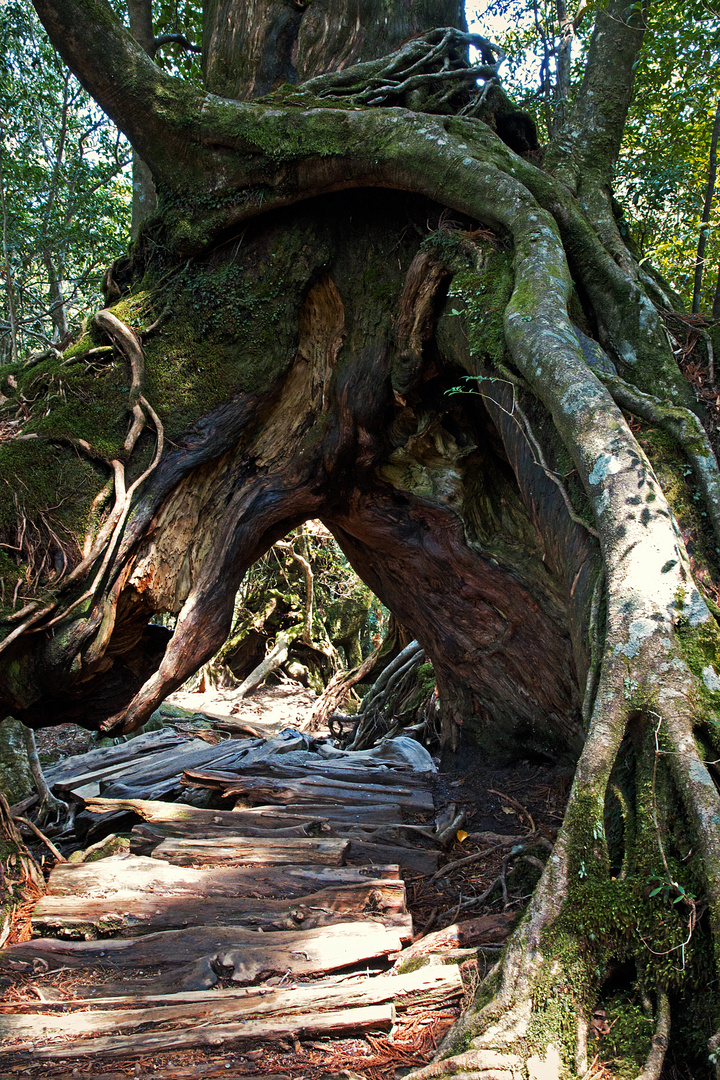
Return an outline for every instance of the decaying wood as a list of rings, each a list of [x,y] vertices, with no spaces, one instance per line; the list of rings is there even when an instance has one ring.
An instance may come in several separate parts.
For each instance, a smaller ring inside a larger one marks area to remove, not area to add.
[[[368,883],[342,886],[311,893],[299,900],[254,899],[235,896],[168,896],[138,892],[130,896],[127,890],[114,897],[46,896],[36,906],[32,915],[33,932],[87,940],[111,934],[124,937],[190,926],[240,925],[267,930],[290,930],[314,928],[354,918],[380,918],[405,911],[405,890],[401,881],[384,882],[375,880]]]
[[[230,746],[226,743],[211,746],[202,739],[194,739],[172,747],[141,755],[139,760],[132,758],[110,765],[103,765],[99,762],[85,772],[75,773],[52,781],[53,789],[60,792],[76,791],[86,785],[103,781],[110,785],[127,780],[131,782],[128,786],[140,789],[146,784],[149,791],[158,792],[164,789],[169,790],[178,785],[184,769],[215,762],[219,763],[237,756],[237,742]]]
[[[505,941],[518,917],[516,912],[494,914],[456,923],[446,928],[426,935],[406,948],[396,962],[396,967],[401,968],[409,960],[435,952],[470,948],[486,944],[498,944]]]
[[[190,1030],[178,1030],[137,1035],[81,1040],[60,1046],[32,1047],[34,1053],[41,1059],[60,1059],[87,1054],[113,1056],[130,1056],[174,1049],[186,1049],[191,1047],[224,1045],[242,1040],[263,1039],[276,1039],[286,1035],[317,1034],[329,1035],[349,1031],[363,1031],[367,1030],[388,1031],[395,1022],[395,1010],[392,1004],[332,1012],[308,1013],[292,1018],[274,1018],[267,1020],[252,1020],[222,1025],[206,1025]]]
[[[321,933],[313,930],[264,933],[240,927],[197,928],[165,931],[136,938],[67,942],[49,938],[10,946],[0,955],[0,970],[22,970],[23,963],[32,971],[34,960],[46,964],[50,971],[65,967],[81,969],[103,964],[126,971],[177,968],[206,958],[231,972],[232,981],[240,983],[251,983],[263,972],[291,972],[298,975],[317,974],[346,967],[365,960],[398,952],[413,933],[409,915],[404,926],[385,927],[375,922],[347,922],[324,927]]]
[[[350,842],[350,847],[346,857],[346,862],[350,865],[365,865],[374,866],[389,862],[399,863],[401,869],[428,876],[436,871],[441,852],[421,850],[359,840],[353,837]]]
[[[200,827],[189,824],[175,824],[163,825],[142,823],[132,826],[130,838],[130,851],[134,854],[151,854],[153,850],[167,838],[204,839],[217,839],[221,841],[225,838],[237,835],[237,830],[232,830],[222,827]],[[278,838],[303,838],[321,836],[327,838],[338,838],[338,832],[325,822],[319,821],[311,821],[302,825],[276,829],[265,829],[246,826],[241,830],[244,837],[258,840]]]
[[[402,811],[398,804],[383,801],[372,807],[354,805],[350,802],[337,806],[305,804],[298,810],[288,811],[284,806],[270,806],[238,807],[231,811],[203,809],[184,804],[138,799],[121,799],[87,798],[85,802],[86,808],[93,813],[113,813],[123,810],[135,812],[146,821],[159,824],[187,824],[199,828],[225,828],[244,833],[245,828],[283,829],[319,821],[338,822],[361,822],[381,825],[402,820]]]
[[[305,778],[322,782],[326,780],[342,781],[355,784],[359,783],[363,786],[370,785],[400,786],[404,788],[427,788],[427,776],[416,773],[410,768],[394,767],[369,762],[361,765],[353,765],[349,763],[333,764],[331,759],[326,761],[318,760],[314,763],[295,764],[290,762],[273,760],[262,763],[254,762],[242,768],[241,775],[245,777],[259,775],[282,779],[294,779]]]
[[[342,974],[328,975],[312,982],[283,987],[267,985],[149,994],[139,999],[134,994],[122,994],[110,997],[75,997],[43,1003],[45,1014],[51,1016],[61,1012],[64,1020],[76,1011],[92,1009],[96,1018],[105,1009],[132,1009],[133,1015],[145,1014],[151,1006],[187,1006],[186,1017],[202,1017],[202,1010],[210,1006],[218,1020],[248,1008],[282,1012],[293,1011],[308,1001],[302,995],[310,995],[317,1008],[320,1002],[338,1007],[376,1003],[393,1000],[398,1009],[432,1001],[439,993],[450,998],[462,984],[457,967],[453,965],[432,965],[404,974],[387,973],[371,975],[364,972],[358,975]],[[22,1001],[0,1001],[0,1013],[14,1018],[37,1014],[38,1002]],[[24,1037],[25,1029],[12,1027],[18,1037]],[[349,997],[340,997],[335,994],[346,990]]]
[[[189,739],[188,735],[179,734],[171,728],[139,735],[128,741],[114,746],[102,747],[63,760],[45,770],[45,776],[50,784],[92,771],[96,766],[101,768],[119,764],[157,751],[180,746],[187,743]]]
[[[176,896],[299,897],[320,889],[379,880],[396,880],[400,877],[397,864],[375,866],[372,870],[361,867],[300,866],[268,867],[232,867],[196,869],[142,856],[115,856],[85,865],[64,864],[53,869],[47,886],[53,896],[111,897],[115,894],[132,896],[140,892]]]
[[[379,802],[372,805],[358,805],[351,802],[341,803],[303,803],[292,809],[292,819],[310,821],[320,818],[329,822],[361,823],[379,825],[402,820],[404,808],[396,803],[386,802]],[[276,815],[278,821],[282,807],[278,805],[264,807],[260,806],[249,808],[239,804],[234,812],[261,814],[263,819]]]
[[[196,786],[215,786],[223,790],[228,797],[233,796],[243,797],[250,805],[270,802],[294,805],[305,803],[338,803],[350,798],[354,803],[369,805],[388,798],[388,790],[386,786],[301,777],[295,780],[277,781],[262,778],[242,777],[231,779],[227,774],[217,771],[185,770],[183,780]],[[430,812],[434,809],[432,795],[426,790],[397,785],[392,788],[392,801],[413,811]]]
[[[248,1021],[257,1018],[284,1017],[301,1013],[359,1008],[391,1002],[400,1010],[420,1003],[428,1005],[453,999],[463,993],[462,979],[456,966],[424,967],[413,973],[359,979],[337,984],[323,980],[289,989],[247,988],[166,995],[140,1002],[133,998],[120,998],[107,1002],[90,999],[58,1003],[62,1011],[52,1015],[28,1011],[22,1015],[0,1015],[0,1036],[7,1038],[31,1038],[40,1034],[46,1039],[87,1035],[103,1036],[130,1030],[142,1025],[192,1022],[217,1025],[230,1021]],[[99,1007],[111,1003],[117,1007],[111,1010]],[[121,1008],[134,1004],[134,1008]]]
[[[219,839],[199,839],[167,838],[154,850],[157,858],[187,865],[194,863],[212,864],[227,863],[274,865],[289,863],[294,864],[320,864],[337,866],[342,864],[349,846],[349,841],[317,838],[282,838],[260,841],[238,836]]]
[[[32,1040],[12,1048],[52,1062],[79,1056],[124,1056],[313,1032],[328,1035],[391,1027],[396,1004],[445,1002],[461,995],[462,983],[456,968],[437,967],[409,975],[372,978],[333,977],[274,992],[249,986],[261,978],[318,976],[373,961],[376,972],[413,940],[399,868],[430,875],[437,867],[439,853],[415,848],[404,831],[403,814],[434,809],[432,795],[416,777],[396,770],[257,760],[240,776],[240,743],[211,747],[193,740],[108,764],[85,757],[78,771],[69,763],[57,782],[76,792],[102,781],[144,792],[178,784],[183,763],[195,762],[188,776],[220,788],[249,788],[263,801],[281,792],[279,804],[219,811],[145,799],[87,798],[87,811],[100,816],[138,815],[130,843],[145,845],[155,857],[121,854],[91,863],[58,865],[51,874],[48,895],[34,907],[33,931],[53,935],[10,947],[0,954],[0,970],[31,973],[72,969],[74,992],[85,993],[80,1002],[44,1002],[40,1013],[22,1005],[17,1016],[0,1006],[0,1034],[11,1040]],[[243,990],[207,992],[222,979],[242,986]],[[108,1003],[104,1011],[87,1006],[98,999]]]

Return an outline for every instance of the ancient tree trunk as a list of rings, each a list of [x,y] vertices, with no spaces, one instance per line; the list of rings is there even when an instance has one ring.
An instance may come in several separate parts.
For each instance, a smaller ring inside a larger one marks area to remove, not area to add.
[[[502,762],[521,756],[578,762],[564,827],[527,911],[486,991],[496,993],[421,1075],[584,1074],[588,1018],[621,963],[654,1009],[658,1041],[645,1071],[654,1072],[670,1009],[674,1031],[683,1031],[682,988],[692,978],[703,1040],[719,1028],[713,994],[720,948],[720,800],[705,762],[718,756],[719,631],[703,594],[716,595],[720,477],[690,389],[676,365],[664,325],[614,219],[610,183],[643,37],[642,13],[614,1],[599,7],[584,86],[540,169],[522,152],[534,147],[529,118],[513,112],[496,85],[498,50],[478,39],[481,63],[471,71],[457,5],[408,3],[211,4],[205,15],[205,70],[211,95],[163,75],[98,0],[35,0],[55,45],[147,161],[163,194],[163,211],[107,276],[108,304],[59,369],[34,367],[3,387],[23,433],[0,447],[0,467],[28,478],[13,510],[0,520],[12,558],[1,564],[5,617],[0,666],[3,707],[31,726],[73,718],[106,731],[130,731],[225,642],[242,574],[277,540],[311,517],[324,521],[359,574],[417,640],[436,671],[446,754],[466,743]],[[148,622],[156,611],[178,615],[173,635]],[[74,492],[71,515],[57,485]]]

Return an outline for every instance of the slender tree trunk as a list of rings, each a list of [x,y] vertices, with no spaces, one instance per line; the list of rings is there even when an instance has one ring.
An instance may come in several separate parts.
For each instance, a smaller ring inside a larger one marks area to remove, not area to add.
[[[151,171],[149,167],[134,148],[132,158],[132,199],[131,222],[131,239],[136,239],[141,224],[155,210],[157,201],[155,187]],[[152,0],[127,0],[130,32],[135,39],[148,55],[153,55],[154,35],[152,13]]]
[[[62,278],[53,259],[52,253],[48,250],[43,250],[43,260],[47,274],[51,304],[51,317],[53,325],[53,343],[66,343],[69,333],[69,329],[65,307],[66,303],[62,287]]]
[[[694,285],[691,311],[695,313],[699,312],[700,308],[705,261],[705,253],[708,236],[708,226],[715,193],[717,170],[717,154],[718,140],[720,136],[720,103],[718,103],[715,114],[710,143],[708,171],[708,177],[701,217],[694,276]]]
[[[562,128],[567,118],[568,106],[571,82],[572,46],[574,35],[573,18],[569,16],[565,0],[556,0],[556,9],[559,32],[559,38],[556,54],[556,80],[554,90],[554,112],[551,137]]]
[[[8,220],[5,193],[5,182],[2,170],[2,147],[0,147],[0,208],[2,212],[3,229],[2,234],[3,274],[5,281],[5,285],[10,341],[10,359],[12,363],[18,361],[18,327],[16,301],[14,282],[14,276],[10,258],[8,242]]]

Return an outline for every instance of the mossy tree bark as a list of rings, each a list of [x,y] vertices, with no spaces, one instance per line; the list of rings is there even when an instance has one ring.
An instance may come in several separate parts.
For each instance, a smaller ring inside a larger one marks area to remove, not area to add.
[[[554,853],[491,985],[495,997],[467,1019],[423,1076],[582,1075],[586,1067],[586,1020],[608,981],[624,963],[657,1016],[657,1039],[646,1069],[655,1072],[668,1027],[683,1036],[682,987],[694,979],[694,1045],[683,1048],[707,1069],[706,1039],[718,1029],[720,801],[706,759],[716,756],[720,634],[703,593],[713,585],[720,533],[718,468],[662,323],[662,286],[638,267],[616,224],[610,185],[644,28],[615,0],[599,8],[584,87],[540,168],[517,151],[533,148],[528,118],[515,114],[494,83],[497,52],[481,41],[482,66],[469,76],[462,31],[435,31],[439,23],[461,25],[459,5],[448,3],[275,3],[210,5],[204,42],[209,94],[159,72],[100,0],[34,0],[57,49],[150,165],[162,202],[128,257],[107,275],[108,310],[59,364],[15,372],[3,391],[25,419],[2,449],[0,467],[22,470],[29,483],[0,523],[19,559],[3,563],[6,634],[0,652],[4,708],[34,726],[71,718],[106,731],[130,731],[224,643],[242,574],[271,544],[310,517],[325,521],[358,573],[422,645],[436,672],[447,753],[467,741],[500,761],[530,755],[577,761],[576,780]],[[57,510],[57,462],[73,462],[73,516]],[[178,614],[173,636],[147,623],[156,611]],[[386,61],[374,58],[423,30],[429,33]],[[474,394],[447,395],[465,375]]]

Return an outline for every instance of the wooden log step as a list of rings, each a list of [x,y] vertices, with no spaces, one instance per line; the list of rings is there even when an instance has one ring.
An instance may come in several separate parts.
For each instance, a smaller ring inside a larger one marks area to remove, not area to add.
[[[224,1046],[241,1041],[265,1039],[275,1040],[284,1036],[319,1035],[336,1035],[352,1031],[389,1031],[395,1023],[395,1010],[392,1003],[332,1012],[309,1013],[283,1018],[248,1020],[222,1025],[203,1024],[189,1030],[184,1028],[168,1031],[85,1039],[54,1046],[32,1046],[33,1054],[41,1060],[60,1060],[79,1056],[129,1056],[146,1055],[163,1051],[188,1049],[201,1046]]]
[[[154,857],[183,865],[198,863],[206,865],[223,863],[241,865],[317,864],[340,866],[343,862],[350,843],[346,840],[315,838],[282,838],[261,840],[239,836],[216,839],[180,838],[168,837],[153,850]]]
[[[293,824],[299,820],[310,821],[321,819],[329,822],[362,823],[373,825],[383,825],[389,822],[400,821],[409,808],[400,806],[396,803],[377,803],[369,805],[360,805],[346,801],[337,804],[327,803],[303,803],[293,808],[291,812]],[[283,807],[279,805],[249,807],[238,804],[232,812],[245,814],[258,813],[264,818],[273,818],[278,821],[287,821],[287,815]]]
[[[377,785],[393,787],[399,785],[405,788],[428,788],[428,774],[418,774],[410,770],[389,769],[385,767],[373,766],[332,765],[329,761],[313,756],[314,760],[297,764],[286,762],[283,757],[262,762],[254,762],[244,766],[240,760],[235,774],[243,777],[262,776],[283,779],[307,779],[319,781],[332,780],[363,785]]]
[[[85,801],[87,811],[97,814],[133,811],[146,821],[159,824],[184,823],[234,829],[237,834],[244,832],[244,828],[283,829],[319,821],[346,822],[384,825],[403,820],[400,805],[384,802],[371,807],[346,804],[339,806],[327,806],[303,805],[301,809],[289,811],[280,806],[260,806],[230,810],[214,810],[195,807],[187,804],[163,801],[126,798],[90,798]]]
[[[378,827],[372,824],[339,822],[313,819],[300,826],[296,825],[285,829],[268,829],[246,826],[241,829],[207,826],[184,823],[152,824],[142,823],[131,828],[130,849],[134,854],[149,854],[166,838],[221,839],[240,835],[255,840],[300,837],[319,837],[341,839],[355,839],[371,843],[380,843],[417,850],[428,849],[433,841],[413,842],[402,825],[385,827]]]
[[[416,849],[362,841],[352,837],[345,860],[348,865],[362,865],[373,867],[390,861],[398,864],[402,870],[424,875],[432,875],[437,869],[441,852]]]
[[[246,988],[165,995],[139,1002],[134,997],[118,998],[106,1002],[90,999],[64,1001],[54,1014],[30,1012],[0,1015],[0,1036],[4,1038],[70,1038],[87,1035],[102,1037],[132,1030],[140,1026],[182,1024],[188,1027],[210,1022],[214,1025],[274,1017],[285,1018],[299,1014],[362,1008],[372,1005],[393,1003],[398,1011],[420,1004],[429,1005],[451,1001],[463,994],[463,982],[456,965],[423,968],[413,973],[357,979],[340,984],[328,983],[324,980],[280,990]],[[104,1004],[112,1004],[114,1008],[100,1008]]]
[[[313,930],[263,933],[241,927],[195,928],[165,931],[128,939],[116,938],[100,941],[65,941],[49,938],[8,946],[0,955],[0,970],[35,971],[46,966],[48,971],[61,968],[86,969],[102,964],[123,971],[160,969],[167,977],[170,969],[202,961],[207,967],[218,966],[227,969],[232,981],[244,984],[253,982],[263,973],[320,974],[400,951],[404,942],[412,938],[411,916],[401,916],[403,923],[389,928],[372,921],[339,923],[325,927],[321,935]]]
[[[400,878],[398,864],[378,865],[371,870],[366,867],[332,867],[323,865],[270,867],[239,867],[196,869],[146,857],[122,854],[87,864],[59,864],[52,870],[47,889],[55,897],[65,896],[111,898],[116,894],[130,897],[141,892],[160,897],[260,897],[295,898],[326,888],[363,883],[372,884]]]
[[[303,777],[295,780],[273,780],[262,777],[237,777],[233,780],[228,772],[189,768],[184,771],[183,782],[191,786],[215,788],[223,791],[226,796],[242,797],[248,804],[279,803],[296,806],[303,803],[341,803],[351,800],[355,804],[372,806],[378,802],[388,800],[388,787],[378,785]],[[392,789],[392,802],[415,812],[434,812],[434,803],[432,795],[426,788],[417,788],[396,784]]]
[[[222,926],[239,925],[266,930],[294,930],[315,928],[350,919],[384,918],[405,912],[405,890],[402,881],[390,881],[340,886],[311,893],[299,900],[258,899],[237,897],[175,896],[160,896],[143,892],[103,898],[45,895],[35,907],[31,919],[33,931],[39,935],[89,939],[110,936],[126,937],[189,926]]]

